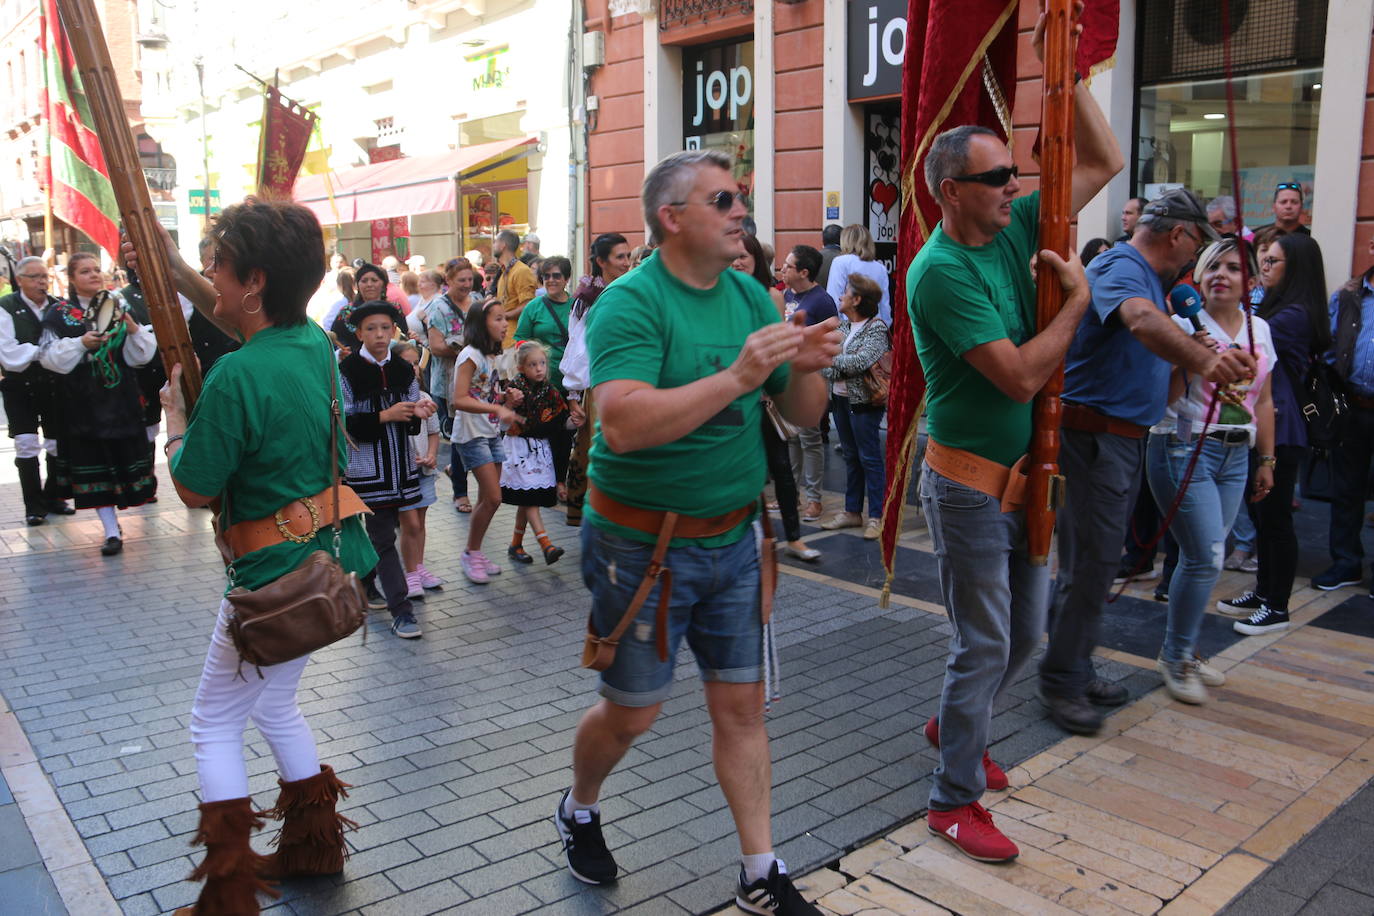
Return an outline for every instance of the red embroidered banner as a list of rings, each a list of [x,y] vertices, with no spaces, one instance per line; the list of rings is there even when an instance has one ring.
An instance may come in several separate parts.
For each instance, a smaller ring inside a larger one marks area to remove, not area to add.
[[[268,87],[265,93],[264,111],[257,180],[259,196],[272,199],[292,200],[292,190],[318,117],[298,103],[284,96],[274,87]]]

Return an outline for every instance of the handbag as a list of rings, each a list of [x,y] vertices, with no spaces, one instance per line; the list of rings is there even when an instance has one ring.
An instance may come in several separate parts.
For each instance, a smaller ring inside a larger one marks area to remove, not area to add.
[[[336,365],[328,374],[330,397],[330,461],[334,510],[332,553],[315,549],[297,568],[257,590],[235,587],[234,558],[221,531],[221,549],[229,558],[227,568],[231,589],[225,599],[230,607],[226,628],[242,660],[259,668],[294,660],[342,639],[359,629],[366,619],[367,603],[364,588],[355,573],[345,571],[340,562],[342,521],[339,517],[340,481],[337,452],[340,420]],[[300,536],[283,529],[283,537],[301,544],[312,538],[318,530],[318,518],[313,532]],[[224,512],[220,518],[228,520],[228,490],[226,486]],[[314,516],[313,503],[305,503]]]
[[[893,350],[889,338],[888,348],[880,358],[864,372],[863,378],[870,395],[869,404],[873,406],[885,406],[889,396],[893,361]]]
[[[763,400],[763,407],[766,416],[780,440],[785,442],[799,435],[799,427],[787,420],[770,397]]]

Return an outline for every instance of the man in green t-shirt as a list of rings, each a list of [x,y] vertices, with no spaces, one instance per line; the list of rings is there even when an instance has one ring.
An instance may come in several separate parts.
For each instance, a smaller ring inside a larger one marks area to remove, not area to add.
[[[1014,681],[1043,636],[1049,600],[1049,569],[1028,562],[1024,511],[1003,511],[1001,493],[1031,441],[1031,400],[1062,362],[1090,296],[1081,264],[1042,250],[1039,257],[1053,266],[1066,293],[1062,312],[1040,333],[1035,330],[1035,285],[1029,266],[1038,244],[1039,194],[1015,199],[1020,187],[1010,150],[991,129],[968,126],[945,131],[934,140],[925,160],[925,179],[943,217],[910,265],[906,284],[914,338],[927,383],[929,444],[920,482],[921,499],[933,540],[943,596],[954,629],[939,713],[925,724],[925,736],[941,753],[929,801],[928,829],[974,859],[997,862],[1013,860],[1020,850],[996,826],[979,801],[987,788],[1005,789],[1008,778],[986,753],[991,713],[998,694]],[[1085,89],[1078,88],[1075,113],[1077,162],[1073,177],[1073,212],[1092,198],[1121,167],[1121,157],[1107,123]]]
[[[587,524],[582,527],[583,577],[592,593],[591,629],[607,638],[624,622],[612,662],[601,674],[601,701],[582,718],[573,751],[574,778],[554,817],[573,875],[590,884],[614,881],[618,868],[603,840],[597,803],[603,782],[639,735],[650,727],[672,686],[674,657],[684,635],[697,657],[712,723],[716,773],[734,818],[743,856],[736,898],[754,913],[818,914],[798,895],[772,850],[769,797],[771,768],[763,712],[769,630],[762,619],[759,552],[755,526],[758,498],[766,479],[759,397],[766,391],[792,423],[815,425],[825,405],[826,388],[817,371],[830,364],[840,345],[835,318],[808,328],[780,321],[766,290],[750,277],[727,269],[742,250],[744,207],[728,156],[717,151],[690,151],[669,156],[650,171],[642,190],[645,219],[663,245],[647,261],[606,288],[589,314],[586,340],[599,420],[590,454]],[[679,515],[663,564],[672,574],[649,573],[663,523]],[[632,620],[626,620],[642,582],[652,586]],[[659,596],[668,602],[660,627]]]

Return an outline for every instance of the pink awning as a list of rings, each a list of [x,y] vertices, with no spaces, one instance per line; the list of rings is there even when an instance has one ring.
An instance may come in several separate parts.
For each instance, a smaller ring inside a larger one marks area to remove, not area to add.
[[[325,175],[304,176],[298,179],[294,188],[294,200],[313,211],[323,225],[368,221],[392,217],[454,211],[456,206],[455,177],[503,154],[536,142],[538,137],[526,137],[475,145],[436,155],[412,157],[377,163],[327,174],[333,194],[332,205]]]

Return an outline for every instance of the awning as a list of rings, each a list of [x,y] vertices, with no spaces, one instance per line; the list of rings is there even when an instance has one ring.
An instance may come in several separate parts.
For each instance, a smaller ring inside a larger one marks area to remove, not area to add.
[[[475,145],[436,155],[412,157],[377,163],[328,174],[329,188],[324,174],[300,177],[294,187],[294,200],[313,211],[323,225],[368,221],[393,217],[455,211],[456,205],[455,178],[501,155],[537,143],[537,137],[524,137]],[[329,186],[334,194],[331,205]]]

